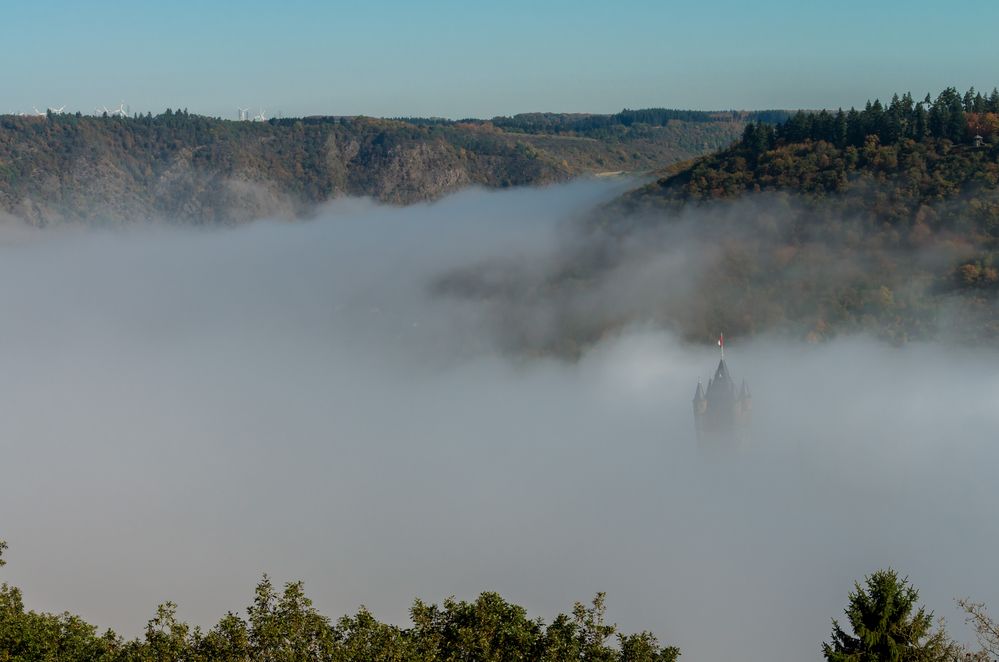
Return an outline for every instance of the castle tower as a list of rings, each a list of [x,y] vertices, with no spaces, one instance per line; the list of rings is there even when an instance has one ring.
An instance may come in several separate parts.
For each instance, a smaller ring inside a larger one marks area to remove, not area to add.
[[[720,335],[718,343],[721,350],[721,359],[705,391],[699,382],[694,396],[693,405],[695,421],[695,429],[699,444],[709,446],[723,446],[734,445],[743,436],[749,421],[752,405],[752,401],[747,381],[743,380],[741,387],[737,390],[724,357],[724,338]]]

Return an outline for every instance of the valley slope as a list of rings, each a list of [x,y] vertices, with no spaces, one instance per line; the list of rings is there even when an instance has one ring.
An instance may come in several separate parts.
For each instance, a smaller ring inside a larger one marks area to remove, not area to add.
[[[645,171],[720,148],[736,139],[751,115],[742,113],[663,115],[635,118],[631,116],[542,114],[548,120],[537,127],[532,115],[458,122],[432,119],[385,120],[362,117],[318,117],[250,122],[227,121],[167,110],[164,114],[129,118],[50,114],[46,117],[0,117],[0,210],[37,226],[70,221],[111,224],[160,219],[188,223],[231,223],[271,215],[294,216],[305,214],[318,203],[340,196],[369,196],[384,203],[403,204],[432,199],[470,185],[502,187],[560,182],[581,174],[623,171]]]
[[[960,94],[951,87],[931,102],[915,103],[911,96],[894,97],[890,104],[869,103],[863,111],[799,113],[777,126],[749,123],[738,143],[712,154],[663,169],[657,181],[632,191],[599,209],[585,224],[577,245],[553,262],[538,283],[524,283],[511,267],[506,287],[494,266],[485,280],[471,268],[442,280],[442,290],[492,301],[511,348],[573,355],[612,331],[634,324],[649,323],[670,329],[691,340],[710,343],[722,330],[731,338],[769,332],[817,341],[845,333],[871,333],[896,343],[945,337],[967,342],[999,342],[999,95]],[[549,316],[548,333],[538,336],[528,323],[539,311]],[[516,293],[535,292],[529,307]]]

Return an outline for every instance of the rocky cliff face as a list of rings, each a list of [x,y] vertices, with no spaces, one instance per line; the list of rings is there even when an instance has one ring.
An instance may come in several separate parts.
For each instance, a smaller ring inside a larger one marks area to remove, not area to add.
[[[393,205],[429,200],[470,185],[497,187],[544,184],[598,171],[643,170],[692,156],[699,150],[684,144],[684,127],[673,126],[609,139],[508,133],[487,124],[437,126],[364,118],[319,118],[268,123],[231,122],[177,113],[136,119],[59,116],[43,118],[0,117],[0,210],[37,226],[75,221],[114,224],[161,219],[189,223],[231,223],[264,216],[293,216],[305,213],[315,204],[339,196],[368,196]],[[696,132],[709,132],[714,143],[703,142],[703,149],[732,139],[742,127],[738,122],[720,122],[715,126],[698,123]]]

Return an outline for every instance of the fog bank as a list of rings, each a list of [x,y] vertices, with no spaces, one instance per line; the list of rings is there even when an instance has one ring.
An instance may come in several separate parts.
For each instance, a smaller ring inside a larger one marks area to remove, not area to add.
[[[755,398],[752,440],[726,457],[697,453],[690,402],[698,378],[706,380],[719,360],[713,348],[690,346],[652,325],[632,326],[589,347],[576,362],[511,353],[494,305],[440,293],[446,275],[498,262],[517,265],[526,282],[572,239],[571,220],[622,189],[622,182],[580,182],[544,189],[462,193],[434,204],[392,209],[357,200],[330,204],[310,223],[259,222],[217,232],[157,226],[118,232],[33,232],[7,226],[0,231],[0,353],[0,403],[0,536],[12,545],[0,578],[23,588],[30,609],[76,612],[92,622],[136,636],[160,601],[175,600],[182,618],[209,626],[228,610],[244,608],[262,571],[280,581],[303,579],[318,608],[333,618],[365,604],[379,617],[405,624],[411,599],[469,598],[490,589],[548,619],[598,591],[608,591],[608,616],[628,631],[651,629],[691,660],[797,660],[815,658],[855,579],[888,564],[911,576],[927,606],[949,619],[953,634],[970,639],[952,600],[965,594],[999,607],[995,470],[999,457],[999,351],[934,344],[893,347],[860,336],[809,346],[765,337],[729,345],[726,359],[736,379],[748,378]],[[655,260],[655,269],[617,269],[611,295],[581,299],[599,317],[630,292],[629,310],[664,277],[677,292],[700,254],[680,245]],[[523,323],[544,315],[544,299],[524,288]]]

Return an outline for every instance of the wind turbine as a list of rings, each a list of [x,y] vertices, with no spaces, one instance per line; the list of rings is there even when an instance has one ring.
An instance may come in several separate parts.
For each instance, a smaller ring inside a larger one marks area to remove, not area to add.
[[[237,107],[239,114],[239,120],[242,121],[248,120],[249,116],[248,113],[250,108],[241,108]]]
[[[46,113],[38,110],[38,108],[33,106],[34,113],[38,116],[46,116]]]
[[[254,121],[263,122],[267,121],[267,117],[265,115],[265,111],[261,108],[259,112],[259,114],[254,117]]]
[[[59,114],[63,112],[65,108],[65,105],[57,109],[49,107],[48,110],[54,114]]]
[[[124,102],[121,102],[118,108],[111,111],[110,114],[114,115],[118,115],[122,117],[126,117],[127,113]]]

